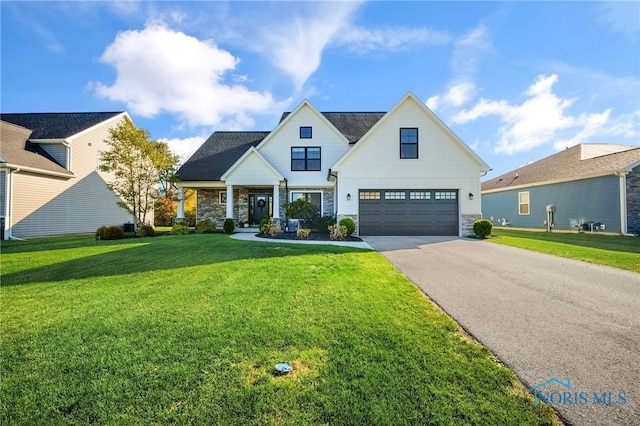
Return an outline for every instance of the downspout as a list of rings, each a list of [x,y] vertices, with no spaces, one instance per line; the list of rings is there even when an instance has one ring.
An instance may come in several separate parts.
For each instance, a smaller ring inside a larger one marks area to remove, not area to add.
[[[629,235],[627,232],[627,220],[626,197],[626,172],[624,170],[616,172],[619,178],[619,184],[620,188],[619,192],[620,200],[620,233],[623,235]]]

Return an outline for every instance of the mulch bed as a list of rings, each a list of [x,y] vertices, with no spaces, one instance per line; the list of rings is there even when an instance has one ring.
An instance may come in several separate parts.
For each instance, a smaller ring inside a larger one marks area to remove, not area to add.
[[[297,240],[295,232],[284,232],[276,236],[272,236],[268,234],[259,233],[255,236],[262,238],[276,239],[289,240]],[[319,241],[331,241],[330,237],[328,233],[311,232],[306,240]],[[360,237],[351,236],[343,239],[342,241],[362,241]]]

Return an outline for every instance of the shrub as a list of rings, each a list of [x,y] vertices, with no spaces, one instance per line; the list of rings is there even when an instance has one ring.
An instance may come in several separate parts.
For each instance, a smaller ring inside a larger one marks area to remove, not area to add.
[[[174,225],[170,231],[171,236],[172,235],[188,235],[190,232],[190,227],[185,224],[179,223]]]
[[[139,231],[139,236],[142,237],[151,237],[155,236],[155,230],[152,226],[145,224],[144,226],[143,224]]]
[[[200,234],[209,233],[214,233],[216,230],[216,224],[213,222],[209,220],[202,220],[196,224],[196,232]]]
[[[266,233],[265,229],[266,230],[265,226],[270,224],[270,219],[268,218],[263,218],[260,222],[259,228],[261,233]]]
[[[308,239],[312,229],[300,228],[296,231],[296,238],[299,239]]]
[[[313,227],[322,233],[329,233],[328,227],[335,224],[336,220],[334,216],[332,215],[325,215],[321,217],[317,217],[314,222]]]
[[[342,240],[346,237],[347,233],[347,229],[345,226],[341,225],[330,225],[328,228],[331,241],[332,240]]]
[[[474,222],[473,229],[475,235],[480,238],[486,238],[491,235],[493,225],[491,221],[486,219],[479,219]]]
[[[96,240],[110,240],[123,239],[125,236],[124,231],[120,227],[116,226],[111,226],[107,227],[102,225],[96,232]]]
[[[268,234],[273,237],[277,236],[283,232],[280,226],[273,224],[266,224],[265,226],[264,224],[264,229],[263,233]]]
[[[226,218],[223,223],[223,229],[225,233],[229,234],[233,232],[235,228],[235,224],[233,219],[231,218]]]
[[[352,218],[346,217],[341,219],[340,220],[338,224],[338,225],[343,226],[346,228],[346,236],[348,237],[352,235],[355,231],[356,227],[356,225]]]

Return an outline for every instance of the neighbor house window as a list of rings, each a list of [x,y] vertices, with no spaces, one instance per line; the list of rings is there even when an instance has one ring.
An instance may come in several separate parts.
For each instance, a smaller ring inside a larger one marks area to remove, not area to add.
[[[519,210],[519,215],[529,215],[530,213],[530,196],[528,191],[526,192],[519,192],[518,194]]]
[[[222,204],[226,204],[227,202],[227,192],[225,191],[221,191],[219,194],[219,203]]]
[[[312,137],[312,127],[300,127],[300,138],[303,139],[311,139]]]
[[[317,171],[321,170],[321,147],[291,147],[291,171]]]
[[[418,128],[400,128],[400,158],[405,159],[418,159]]]

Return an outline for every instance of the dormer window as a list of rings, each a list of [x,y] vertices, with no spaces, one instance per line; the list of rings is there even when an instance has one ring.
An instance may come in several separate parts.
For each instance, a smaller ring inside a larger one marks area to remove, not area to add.
[[[309,126],[305,127],[300,127],[300,139],[311,139],[312,137],[312,127],[307,127]]]

